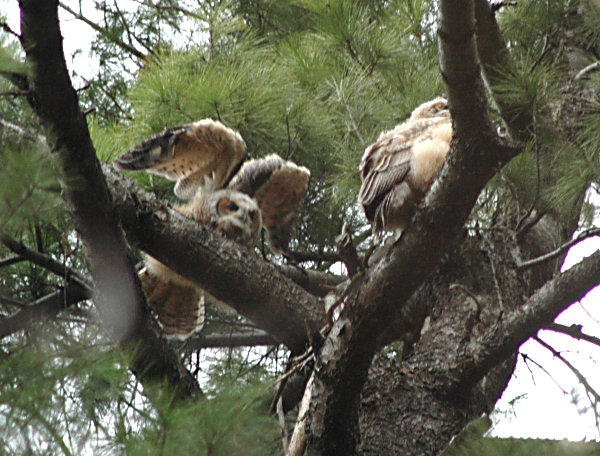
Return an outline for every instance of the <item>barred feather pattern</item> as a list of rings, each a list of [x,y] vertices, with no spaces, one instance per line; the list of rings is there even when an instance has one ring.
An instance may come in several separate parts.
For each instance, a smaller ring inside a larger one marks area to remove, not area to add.
[[[377,141],[366,149],[361,161],[360,168],[362,183],[358,198],[368,220],[372,224],[374,232],[385,230],[405,229],[412,217],[417,206],[431,185],[445,160],[452,135],[452,124],[446,100],[442,98],[436,98],[417,107],[407,121],[380,135]]]

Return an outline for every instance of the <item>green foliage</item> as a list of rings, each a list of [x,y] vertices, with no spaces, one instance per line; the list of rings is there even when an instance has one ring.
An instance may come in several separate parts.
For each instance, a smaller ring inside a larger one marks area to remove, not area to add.
[[[190,406],[183,406],[159,411],[159,417],[139,434],[128,433],[119,437],[127,455],[182,454],[205,455],[228,455],[237,454],[260,455],[277,454],[278,430],[273,418],[268,417],[260,399],[263,393],[260,388],[255,387],[241,391],[233,385],[229,389],[224,389],[216,398],[204,400]]]
[[[101,60],[98,73],[79,94],[83,106],[96,109],[87,119],[98,157],[108,162],[143,139],[167,127],[211,116],[241,132],[253,158],[275,153],[310,168],[312,178],[291,250],[331,252],[342,223],[347,221],[354,235],[369,229],[356,200],[359,185],[358,164],[365,148],[386,130],[403,121],[415,106],[444,92],[437,56],[436,2],[426,0],[303,0],[281,1],[272,0],[193,2],[171,0],[164,2],[142,2],[131,10],[119,10],[116,3],[98,2],[103,17],[92,51]],[[84,303],[62,313],[59,320],[32,326],[26,333],[3,338],[0,350],[0,453],[51,454],[115,454],[276,454],[279,450],[276,426],[264,411],[271,385],[286,357],[281,349],[239,349],[193,352],[185,361],[200,380],[206,397],[196,404],[172,407],[166,390],[164,403],[150,403],[126,368],[128,361],[93,323],[91,304]],[[600,78],[594,70],[583,77],[591,94],[576,107],[565,106],[576,84],[569,72],[594,62],[600,54],[600,12],[577,0],[525,0],[504,8],[497,14],[515,63],[496,89],[506,103],[533,114],[530,139],[523,153],[483,190],[470,226],[492,223],[498,213],[533,207],[570,219],[582,211],[589,224],[597,207],[583,198],[587,187],[600,185],[600,107],[597,96]],[[86,271],[80,244],[57,193],[59,177],[37,132],[41,130],[22,95],[8,82],[0,78],[0,118],[16,124],[17,129],[0,127],[0,228],[26,244],[79,271]],[[64,285],[64,279],[26,261],[0,268],[0,292],[13,300],[0,300],[3,317]],[[514,442],[486,440],[467,443],[460,454],[536,454],[529,444],[550,454],[563,454],[550,445],[524,443],[527,453]],[[0,51],[0,71],[25,72],[16,42],[3,34]],[[129,175],[164,200],[173,199],[171,182],[141,172]],[[230,317],[210,307],[208,331],[221,331],[245,324],[239,316]],[[394,345],[385,349],[385,355],[401,360],[402,346]],[[127,46],[136,48],[145,57],[133,57]],[[12,255],[0,245],[0,259]],[[329,269],[329,263],[314,263],[316,268]]]
[[[160,403],[150,404],[128,372],[128,359],[91,326],[83,326],[74,319],[65,333],[64,323],[39,328],[34,337],[16,338],[10,343],[5,342],[0,361],[0,452],[14,454],[80,454],[94,447],[94,454],[112,454],[124,451],[128,454],[222,454],[277,454],[278,430],[265,405],[265,389],[259,383],[250,381],[244,384],[220,382],[218,390],[206,390],[207,398],[192,404],[174,406],[167,400]]]
[[[456,450],[448,453],[448,456],[504,456],[508,455],[515,456],[568,456],[575,455],[585,456],[598,454],[600,447],[597,443],[591,442],[575,442],[529,439],[513,439],[482,438],[475,440],[467,441]]]

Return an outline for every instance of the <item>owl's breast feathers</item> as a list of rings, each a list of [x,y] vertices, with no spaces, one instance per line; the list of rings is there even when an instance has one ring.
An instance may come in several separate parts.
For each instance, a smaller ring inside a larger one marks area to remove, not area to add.
[[[362,205],[367,218],[372,224],[375,232],[385,229],[405,228],[413,214],[417,203],[421,200],[439,171],[447,154],[452,135],[452,125],[445,100],[440,98],[424,104],[417,108],[409,120],[390,131],[382,133],[375,143],[367,147],[361,161],[360,168],[362,183],[359,195],[359,201]]]

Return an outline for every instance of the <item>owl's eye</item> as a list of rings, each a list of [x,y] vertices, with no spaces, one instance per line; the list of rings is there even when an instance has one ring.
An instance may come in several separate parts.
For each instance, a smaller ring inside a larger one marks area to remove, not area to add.
[[[217,205],[217,213],[225,215],[226,214],[234,213],[238,211],[239,207],[236,203],[226,198],[221,198],[223,199],[220,199]]]

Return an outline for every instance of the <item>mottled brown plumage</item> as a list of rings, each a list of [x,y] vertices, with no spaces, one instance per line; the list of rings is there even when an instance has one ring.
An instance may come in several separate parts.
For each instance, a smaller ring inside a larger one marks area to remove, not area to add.
[[[118,158],[115,162],[116,168],[131,170],[144,170],[177,181],[173,192],[182,199],[192,198],[199,187],[207,192],[223,188],[241,165],[246,157],[246,145],[240,134],[226,127],[221,123],[207,118],[191,124],[168,128],[161,133],[144,141]]]
[[[374,232],[385,230],[404,229],[410,221],[417,205],[431,185],[443,163],[447,154],[452,134],[451,120],[446,99],[436,98],[417,107],[407,121],[397,126],[392,130],[381,134],[377,141],[366,149],[361,161],[360,168],[362,183],[359,195],[359,201],[363,207],[367,219],[372,223]]]
[[[264,223],[273,251],[285,251],[308,183],[309,171],[275,155],[242,164],[246,154],[245,143],[239,134],[216,121],[205,119],[192,124],[170,128],[138,145],[118,158],[114,163],[118,168],[132,170],[145,170],[177,181],[175,192],[179,197],[192,200],[187,204],[175,207],[179,212],[211,227],[234,241],[250,247],[255,244]],[[146,266],[140,275],[147,298],[167,336],[184,338],[201,329],[204,319],[204,291],[151,257],[147,257]]]
[[[263,224],[267,232],[271,248],[277,252],[285,252],[297,218],[310,175],[309,170],[290,161],[283,160],[278,155],[271,155],[261,159],[246,162],[227,187],[251,195],[257,202],[262,214]]]

